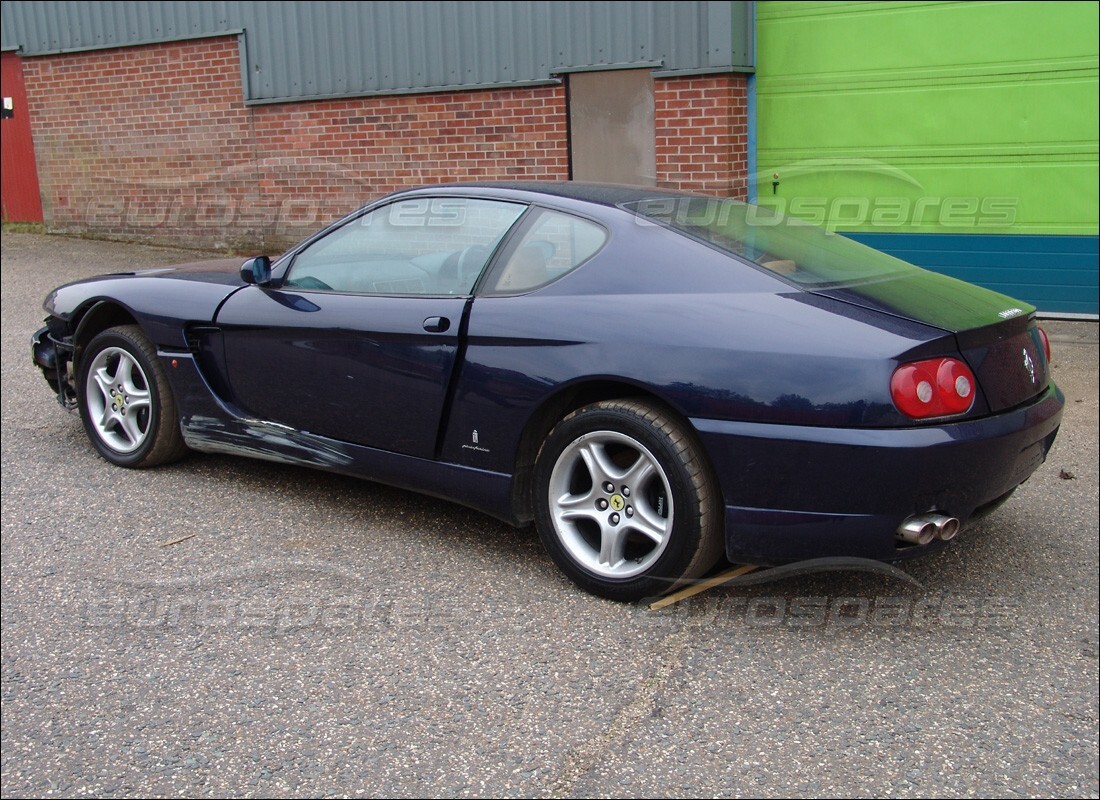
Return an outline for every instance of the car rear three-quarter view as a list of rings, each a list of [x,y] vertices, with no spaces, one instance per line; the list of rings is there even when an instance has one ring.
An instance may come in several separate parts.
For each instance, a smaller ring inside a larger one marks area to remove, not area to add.
[[[794,333],[799,343],[783,347],[799,357],[776,360],[803,368],[787,387],[772,384],[766,406],[692,420],[716,468],[726,501],[725,520],[726,552],[731,560],[772,563],[835,555],[894,560],[925,552],[955,537],[963,526],[998,505],[1042,463],[1056,435],[1064,399],[1049,377],[1049,341],[1034,321],[1034,308],[996,293],[914,267],[836,235],[739,204],[698,199],[673,201],[657,199],[634,205],[639,212],[782,277],[802,290],[803,295],[781,295],[859,324],[853,329],[834,319]]]
[[[454,500],[518,525],[534,522],[552,559],[578,586],[621,601],[658,595],[704,575],[721,559],[767,565],[830,556],[893,561],[940,548],[1003,500],[1042,463],[1057,431],[1064,399],[1050,379],[1048,346],[1030,305],[914,267],[843,238],[732,200],[633,188],[571,184],[459,184],[400,192],[365,207],[310,238],[274,262],[253,258],[238,271],[223,263],[93,279],[57,289],[47,300],[47,326],[35,336],[34,357],[64,404],[78,408],[97,452],[119,466],[153,466],[191,449],[261,457],[346,473]]]

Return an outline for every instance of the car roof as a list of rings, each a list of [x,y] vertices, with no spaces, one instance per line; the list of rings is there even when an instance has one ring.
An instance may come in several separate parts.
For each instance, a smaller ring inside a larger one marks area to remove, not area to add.
[[[441,184],[433,186],[423,186],[411,191],[415,193],[460,193],[472,190],[483,190],[496,196],[530,200],[535,200],[539,197],[552,197],[609,207],[617,207],[621,204],[656,198],[676,198],[694,196],[689,193],[636,185],[561,181],[488,181]]]

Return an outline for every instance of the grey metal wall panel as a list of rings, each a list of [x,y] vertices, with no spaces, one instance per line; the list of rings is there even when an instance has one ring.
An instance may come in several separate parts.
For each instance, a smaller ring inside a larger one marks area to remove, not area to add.
[[[48,0],[2,3],[2,46],[33,55],[174,40],[245,31],[245,100],[259,102],[537,83],[551,80],[557,72],[589,67],[659,63],[658,74],[752,69],[752,2],[599,2],[539,0],[530,1],[318,2],[77,2]]]
[[[190,38],[229,30],[234,27],[226,6],[237,5],[223,2],[152,2],[148,3],[95,1],[81,2],[65,2],[58,0],[42,0],[37,2],[3,2],[1,14],[3,46],[20,46],[24,53],[32,54],[129,45],[142,43]]]

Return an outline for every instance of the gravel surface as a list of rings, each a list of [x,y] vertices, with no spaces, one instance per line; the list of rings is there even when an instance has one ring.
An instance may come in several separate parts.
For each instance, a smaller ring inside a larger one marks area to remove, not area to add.
[[[1064,427],[1048,461],[1008,504],[942,554],[903,566],[912,580],[876,573],[829,573],[714,590],[660,612],[600,600],[575,590],[554,568],[531,530],[517,531],[461,507],[364,482],[263,462],[196,454],[171,467],[142,472],[112,468],[94,454],[76,417],[63,412],[29,360],[28,337],[41,322],[40,300],[54,285],[86,275],[197,259],[197,253],[29,234],[5,234],[2,263],[2,795],[16,796],[571,796],[897,796],[1096,797],[1098,792],[1098,606],[1097,324],[1051,322],[1056,378],[1068,397]]]

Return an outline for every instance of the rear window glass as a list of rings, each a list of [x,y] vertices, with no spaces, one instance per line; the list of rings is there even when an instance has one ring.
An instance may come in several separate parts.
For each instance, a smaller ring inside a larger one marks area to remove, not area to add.
[[[501,270],[491,292],[496,293],[520,293],[532,290],[554,281],[575,269],[598,251],[606,241],[607,235],[601,227],[589,221],[556,211],[542,209]]]
[[[903,261],[839,235],[761,207],[727,199],[684,196],[663,196],[624,204],[623,208],[646,220],[661,224],[747,260],[796,284],[809,288],[834,287],[866,282],[913,272],[916,268]]]

